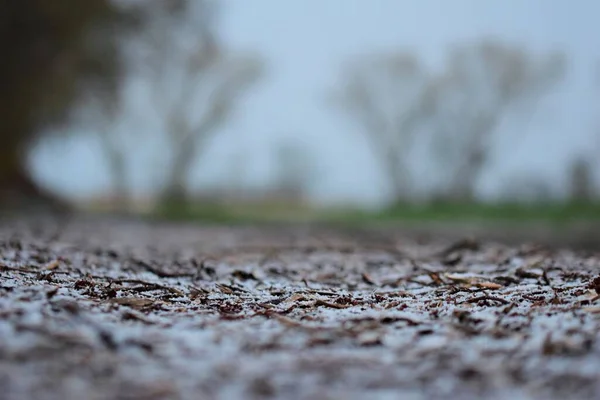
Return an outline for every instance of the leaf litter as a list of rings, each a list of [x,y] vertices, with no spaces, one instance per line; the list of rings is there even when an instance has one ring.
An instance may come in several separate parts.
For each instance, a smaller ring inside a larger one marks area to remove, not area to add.
[[[599,389],[600,351],[597,338],[600,333],[600,259],[597,255],[532,247],[512,247],[470,239],[449,243],[442,240],[420,243],[407,238],[358,237],[341,231],[287,227],[210,227],[77,217],[57,230],[38,228],[52,224],[52,219],[8,221],[0,227],[0,388],[5,399],[107,399],[366,398],[507,398],[594,398]]]

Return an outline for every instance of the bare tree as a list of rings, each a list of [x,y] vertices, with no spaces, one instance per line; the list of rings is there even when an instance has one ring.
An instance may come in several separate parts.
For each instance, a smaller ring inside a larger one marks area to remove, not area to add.
[[[579,202],[588,202],[592,200],[594,196],[594,186],[591,160],[579,155],[571,164],[569,170],[569,196],[572,201]]]
[[[532,173],[521,173],[508,176],[506,180],[501,181],[502,189],[498,200],[507,203],[546,203],[557,200],[557,195],[553,189],[546,180]]]
[[[119,32],[118,40],[120,57],[119,62],[121,77],[118,84],[108,90],[98,85],[92,85],[83,93],[74,113],[73,121],[76,125],[75,130],[82,133],[88,133],[96,139],[100,151],[105,160],[112,186],[112,197],[113,205],[122,210],[128,210],[131,205],[131,191],[128,177],[132,156],[145,140],[144,132],[137,127],[128,126],[127,122],[135,121],[135,106],[139,105],[131,89],[135,85],[138,73],[148,59],[135,48],[147,40],[146,35],[151,32],[156,33],[156,23],[158,19],[170,21],[171,26],[182,16],[179,9],[182,3],[178,0],[167,3],[159,0],[150,0],[138,3],[128,0],[135,11],[129,23],[138,28]],[[102,34],[115,36],[118,32],[106,32]],[[120,4],[127,2],[120,0]]]
[[[276,190],[289,199],[294,199],[298,201],[305,200],[309,186],[316,173],[315,165],[311,157],[312,155],[309,149],[299,141],[292,139],[286,139],[278,143],[274,149],[275,173],[274,185]]]
[[[112,200],[117,208],[124,211],[130,210],[131,202],[131,192],[128,177],[131,158],[131,154],[136,151],[142,138],[134,133],[141,133],[127,127],[126,122],[132,117],[131,110],[131,103],[128,97],[128,79],[124,79],[117,93],[105,98],[101,93],[96,93],[92,96],[87,97],[80,107],[76,121],[80,123],[79,129],[83,132],[89,132],[97,141],[98,146],[106,163],[112,187]]]
[[[164,126],[164,132],[168,141],[168,149],[163,149],[171,155],[163,191],[163,200],[184,203],[188,197],[188,184],[190,172],[201,151],[229,117],[241,95],[257,80],[262,70],[262,65],[258,57],[252,54],[234,54],[225,50],[215,34],[216,2],[204,0],[182,0],[175,2],[178,8],[167,14],[158,13],[148,31],[143,49],[154,108]]]
[[[600,154],[600,119],[596,118],[593,122],[594,125],[593,128],[595,134],[593,139],[594,143],[592,145],[592,152],[596,154]],[[600,60],[597,64],[596,69],[595,82],[597,93],[600,94]],[[598,157],[594,157],[595,161],[593,164],[593,171],[600,171],[600,164],[598,161]],[[600,108],[598,108],[598,101],[596,107],[596,111],[597,115],[600,111]]]
[[[413,180],[409,166],[409,156],[414,149],[417,135],[433,111],[434,104],[430,85],[431,77],[414,54],[406,52],[367,55],[353,61],[343,72],[343,84],[335,94],[335,98],[351,118],[357,120],[389,180],[395,202],[405,200],[411,196]]]
[[[4,58],[0,66],[0,108],[2,112],[2,122],[0,126],[0,204],[4,205],[13,202],[19,207],[28,200],[38,203],[68,208],[64,200],[39,185],[31,175],[27,162],[30,151],[50,134],[62,132],[69,121],[70,113],[84,92],[95,89],[109,92],[117,86],[121,78],[121,55],[115,40],[120,34],[134,27],[130,22],[135,18],[135,10],[108,0],[83,1],[71,0],[33,2],[29,1],[5,1],[0,1],[0,51]]]
[[[508,114],[524,107],[532,107],[564,77],[565,61],[562,54],[556,53],[541,56],[537,56],[520,47],[508,45],[493,41],[480,42],[461,46],[450,52],[446,71],[433,85],[436,101],[436,114],[434,124],[434,142],[436,149],[434,159],[441,163],[440,169],[448,173],[448,187],[444,189],[444,198],[451,200],[472,200],[475,194],[475,186],[480,175],[490,158],[490,143],[493,134]]]

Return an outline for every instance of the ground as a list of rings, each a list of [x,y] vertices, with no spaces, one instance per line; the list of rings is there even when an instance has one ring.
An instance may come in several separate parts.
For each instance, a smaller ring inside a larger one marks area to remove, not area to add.
[[[0,227],[0,399],[232,399],[263,398],[308,399],[369,398],[506,398],[521,399],[596,398],[600,392],[600,308],[595,302],[600,291],[600,257],[596,253],[528,245],[510,245],[469,239],[420,238],[390,231],[349,232],[301,225],[279,226],[205,226],[101,217],[35,217],[6,219]]]

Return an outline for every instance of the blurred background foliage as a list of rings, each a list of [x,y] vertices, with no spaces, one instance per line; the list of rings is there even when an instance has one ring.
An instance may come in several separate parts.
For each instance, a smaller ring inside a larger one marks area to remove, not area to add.
[[[501,195],[492,201],[482,198],[477,190],[494,160],[499,137],[518,146],[523,125],[544,99],[558,91],[569,73],[571,60],[561,49],[535,51],[522,44],[484,35],[456,43],[447,49],[438,68],[433,68],[412,48],[363,49],[340,63],[337,79],[315,96],[320,108],[346,121],[349,139],[357,132],[378,164],[389,197],[377,207],[360,207],[342,202],[324,205],[311,197],[311,188],[328,174],[302,132],[292,127],[271,142],[269,183],[249,186],[247,175],[254,165],[242,141],[231,143],[226,172],[219,175],[220,186],[196,188],[198,161],[205,158],[210,143],[216,141],[236,112],[247,107],[251,92],[259,91],[270,74],[276,74],[259,48],[238,49],[229,45],[219,24],[230,3],[205,0],[22,0],[0,0],[0,43],[3,59],[0,68],[1,151],[0,158],[0,198],[4,207],[34,205],[141,213],[164,217],[228,222],[295,221],[325,221],[363,224],[385,222],[469,220],[508,221],[586,221],[593,226],[600,215],[596,152],[575,155],[565,168],[567,180],[560,195],[547,182],[526,171],[502,184]],[[53,190],[31,170],[31,155],[40,144],[65,143],[75,135],[92,137],[95,149],[105,164],[92,167],[106,171],[110,184],[84,199]],[[154,181],[150,190],[135,190],[134,164]],[[425,169],[435,171],[435,179],[423,179]],[[282,98],[292,110],[294,98]],[[365,185],[362,191],[379,190]]]
[[[69,111],[78,97],[85,90],[95,90],[99,92],[113,92],[120,76],[120,65],[115,33],[124,23],[121,12],[109,1],[94,0],[87,2],[72,0],[52,2],[40,0],[12,1],[4,0],[0,3],[0,45],[4,60],[0,65],[0,108],[2,112],[2,123],[0,127],[0,139],[2,143],[2,153],[0,159],[0,186],[3,190],[3,199],[8,200],[19,192],[28,197],[44,198],[48,201],[56,201],[53,196],[40,190],[28,174],[25,162],[27,151],[50,124],[65,122]]]

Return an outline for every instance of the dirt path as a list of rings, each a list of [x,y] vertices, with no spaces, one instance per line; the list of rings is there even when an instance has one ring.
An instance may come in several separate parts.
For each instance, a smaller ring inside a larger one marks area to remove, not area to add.
[[[600,258],[577,253],[467,241],[419,243],[393,235],[359,236],[306,228],[211,228],[102,219],[30,219],[3,223],[0,228],[0,399],[227,399],[266,398],[306,399],[369,398],[510,398],[514,399],[597,398],[600,391],[600,300],[595,304],[596,290],[600,291]]]

